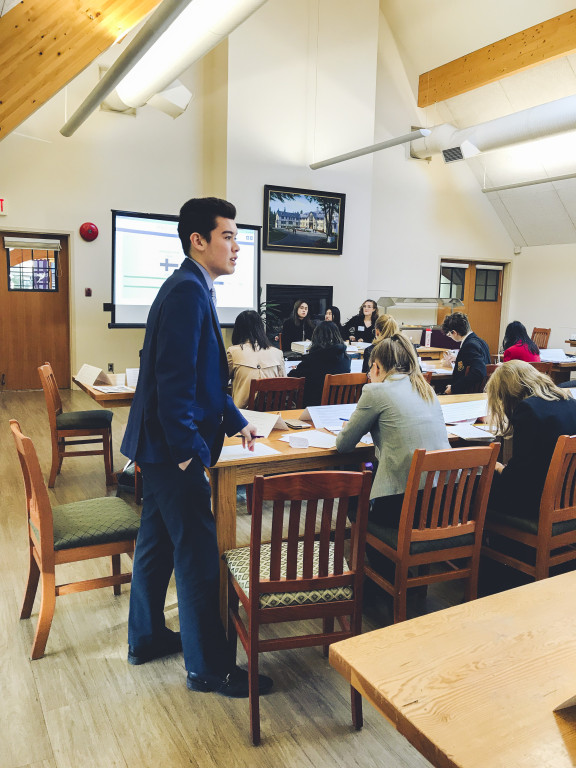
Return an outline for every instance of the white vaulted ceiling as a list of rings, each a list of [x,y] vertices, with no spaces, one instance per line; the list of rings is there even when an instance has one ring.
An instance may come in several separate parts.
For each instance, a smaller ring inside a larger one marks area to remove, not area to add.
[[[417,0],[381,0],[381,8],[393,31],[415,94],[417,93],[419,75],[574,8],[574,0],[518,0],[471,2],[440,0],[430,3]],[[423,112],[425,128],[448,122],[458,128],[465,128],[576,93],[576,53],[546,62],[425,108]],[[488,197],[517,246],[569,243],[576,243],[576,178],[487,193]],[[466,161],[483,189],[572,174],[576,174],[576,118],[574,131],[558,136],[492,151]],[[442,156],[436,156],[432,162],[443,163]]]

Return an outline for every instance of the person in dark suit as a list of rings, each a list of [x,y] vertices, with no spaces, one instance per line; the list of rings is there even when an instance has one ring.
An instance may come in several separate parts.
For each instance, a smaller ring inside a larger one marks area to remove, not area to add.
[[[556,386],[548,376],[538,371],[528,362],[513,359],[500,365],[489,379],[487,386],[488,414],[490,421],[496,426],[498,434],[512,437],[512,457],[506,466],[497,463],[487,514],[500,513],[519,518],[538,519],[540,501],[551,459],[558,437],[565,434],[576,434],[576,402],[566,390]]]
[[[350,360],[346,352],[346,346],[336,325],[332,322],[322,321],[315,329],[312,335],[312,342],[308,352],[300,363],[288,373],[290,377],[305,377],[304,394],[304,407],[320,405],[322,397],[322,393],[326,374],[332,374],[349,373],[351,367]]]
[[[445,394],[462,394],[481,391],[485,379],[487,375],[486,365],[490,363],[490,355],[487,343],[472,331],[467,317],[464,313],[456,312],[445,317],[442,326],[443,333],[461,345],[456,356],[452,378],[452,384],[446,388]],[[446,351],[445,356],[452,358],[455,353]]]
[[[257,429],[246,421],[227,394],[228,364],[214,304],[213,281],[220,276],[234,273],[239,247],[236,242],[235,206],[217,198],[190,199],[181,209],[177,228],[186,258],[159,290],[148,317],[138,383],[121,450],[140,465],[145,485],[141,524],[134,557],[128,626],[129,662],[137,665],[183,649],[188,689],[237,697],[248,696],[247,672],[238,668],[230,656],[219,612],[219,559],[210,488],[204,468],[218,461],[224,435],[240,432],[244,444],[252,450]],[[166,592],[173,570],[175,574],[181,633],[171,632],[165,625],[164,608]],[[273,681],[261,676],[260,693],[268,691]]]

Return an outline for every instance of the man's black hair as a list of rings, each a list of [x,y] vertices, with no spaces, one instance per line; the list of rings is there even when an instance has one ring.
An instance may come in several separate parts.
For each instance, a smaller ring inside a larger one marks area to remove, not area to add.
[[[189,256],[191,246],[190,237],[194,232],[198,233],[210,243],[211,233],[216,227],[216,218],[220,217],[228,219],[236,219],[236,207],[231,203],[222,199],[211,197],[189,199],[181,208],[178,223],[178,232],[185,256]]]
[[[446,334],[451,331],[455,331],[458,335],[464,337],[471,331],[469,320],[466,314],[459,312],[455,312],[455,313],[447,315],[444,319],[442,326],[442,332]]]

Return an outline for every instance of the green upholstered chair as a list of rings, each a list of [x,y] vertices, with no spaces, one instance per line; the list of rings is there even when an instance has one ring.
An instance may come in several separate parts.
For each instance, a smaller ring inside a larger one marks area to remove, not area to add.
[[[50,488],[54,487],[56,476],[60,473],[63,458],[75,456],[104,455],[106,485],[114,484],[111,425],[113,413],[105,409],[71,412],[63,412],[61,400],[53,371],[49,363],[45,363],[38,370],[46,401],[51,432],[52,446],[52,461],[48,484]],[[90,450],[80,450],[67,451],[68,446],[101,444],[101,448]],[[90,441],[70,438],[91,437]]]
[[[30,438],[23,436],[18,421],[10,420],[24,479],[28,525],[29,549],[29,575],[20,618],[30,618],[39,580],[41,581],[42,596],[37,627],[31,653],[32,660],[41,658],[44,654],[54,612],[56,596],[105,587],[113,587],[115,596],[120,594],[121,584],[131,582],[131,572],[121,573],[120,554],[133,552],[139,525],[139,516],[123,501],[115,496],[87,500],[52,507],[33,443]],[[55,572],[56,565],[100,557],[111,556],[111,575],[60,585],[56,585]]]
[[[255,476],[250,546],[229,551],[222,555],[228,566],[228,636],[234,659],[236,654],[236,644],[238,635],[249,658],[251,739],[255,745],[261,741],[258,686],[258,656],[261,652],[322,645],[326,656],[330,643],[361,633],[364,540],[371,482],[371,473],[325,471],[287,474],[271,477]],[[321,632],[295,636],[291,634],[260,639],[260,626],[267,623],[322,619]],[[347,515],[350,497],[358,497],[356,524],[352,529],[349,564],[344,557]],[[262,509],[264,500],[273,502],[270,543],[262,543]],[[357,729],[362,728],[362,709],[360,693],[351,688],[352,722]],[[240,602],[248,616],[246,623],[239,611]],[[340,625],[335,629],[335,617]]]
[[[549,577],[551,567],[576,560],[576,436],[559,436],[549,467],[541,499],[538,519],[523,518],[512,510],[505,514],[490,513],[485,524],[485,541],[482,551],[482,555],[516,569],[538,580]]]
[[[425,587],[431,583],[456,579],[466,580],[465,600],[476,599],[477,593],[479,560],[482,542],[482,533],[490,488],[499,449],[498,443],[485,447],[462,448],[435,451],[415,450],[411,464],[398,528],[387,528],[368,521],[366,543],[386,558],[393,566],[394,575],[389,578],[366,565],[365,574],[393,597],[395,623],[406,619],[406,601],[408,588]],[[432,573],[431,564],[436,566]]]

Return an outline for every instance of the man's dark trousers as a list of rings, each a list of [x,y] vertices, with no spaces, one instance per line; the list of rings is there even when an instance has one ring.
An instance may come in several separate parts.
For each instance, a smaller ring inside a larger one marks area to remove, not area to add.
[[[175,464],[141,464],[144,490],[143,509],[134,560],[134,577],[131,587],[128,639],[130,647],[141,648],[159,642],[165,630],[164,608],[167,588],[173,568],[175,573],[181,634],[186,669],[208,679],[216,675],[224,678],[234,663],[230,658],[224,630],[219,613],[219,561],[215,525],[210,502],[210,488],[201,463],[194,458],[184,472]]]

